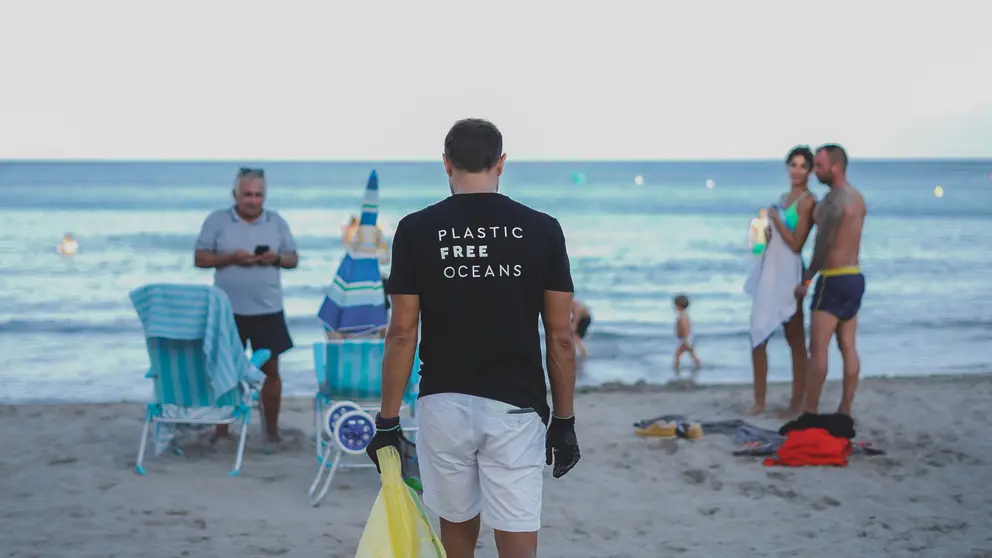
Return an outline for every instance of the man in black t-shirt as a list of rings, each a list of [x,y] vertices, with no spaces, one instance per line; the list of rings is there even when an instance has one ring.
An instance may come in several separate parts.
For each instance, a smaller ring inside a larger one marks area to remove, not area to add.
[[[453,196],[402,219],[395,230],[388,290],[393,302],[383,365],[383,400],[375,438],[367,451],[375,462],[377,449],[397,443],[402,395],[411,373],[420,323],[421,372],[417,448],[425,504],[441,517],[441,541],[450,557],[474,556],[481,520],[494,529],[500,557],[535,556],[542,504],[543,465],[555,464],[553,475],[560,478],[578,462],[579,452],[574,430],[575,349],[570,316],[573,287],[563,232],[557,220],[496,193],[505,160],[500,132],[486,120],[457,121],[445,139],[444,164]],[[538,326],[538,316],[543,320],[553,411],[548,405]]]

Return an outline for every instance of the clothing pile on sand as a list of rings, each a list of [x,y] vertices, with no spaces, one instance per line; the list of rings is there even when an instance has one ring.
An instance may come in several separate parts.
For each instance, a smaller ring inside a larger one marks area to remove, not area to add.
[[[855,437],[854,422],[850,416],[837,413],[824,415],[805,413],[798,418],[785,424],[778,432],[786,438],[774,455],[763,460],[765,466],[846,466],[854,447],[851,440]]]
[[[865,441],[853,442],[855,435],[853,419],[846,415],[836,413],[821,415],[807,413],[781,427],[778,431],[760,427],[739,419],[708,421],[691,421],[683,415],[664,415],[634,423],[635,434],[640,437],[681,438],[691,440],[701,439],[704,433],[728,435],[740,447],[732,452],[736,456],[767,457],[762,463],[769,466],[845,466],[850,455],[882,455],[886,452]]]

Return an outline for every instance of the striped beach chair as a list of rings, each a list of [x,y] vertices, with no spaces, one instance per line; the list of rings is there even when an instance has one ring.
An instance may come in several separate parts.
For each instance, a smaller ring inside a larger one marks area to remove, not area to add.
[[[142,475],[146,474],[143,464],[149,434],[154,433],[158,441],[162,433],[171,434],[176,425],[212,425],[240,423],[241,429],[232,477],[240,471],[254,394],[264,377],[258,368],[271,357],[268,350],[256,351],[250,361],[242,348],[227,295],[214,286],[155,284],[141,287],[131,292],[130,297],[144,328],[151,369],[145,376],[153,381],[155,399],[147,405],[135,471]]]
[[[365,413],[372,416],[379,411],[381,400],[381,371],[385,342],[378,338],[352,338],[313,343],[314,359],[318,390],[314,397],[314,416],[316,457],[319,462],[317,473],[309,491],[312,506],[317,506],[326,494],[338,468],[366,468],[375,466],[366,459],[356,459],[354,463],[343,462],[348,454],[364,456],[369,438],[350,447],[334,439],[331,426],[350,415]],[[401,414],[408,414],[403,430],[411,440],[415,440],[416,401],[419,393],[419,353],[415,357],[409,385],[404,395]]]

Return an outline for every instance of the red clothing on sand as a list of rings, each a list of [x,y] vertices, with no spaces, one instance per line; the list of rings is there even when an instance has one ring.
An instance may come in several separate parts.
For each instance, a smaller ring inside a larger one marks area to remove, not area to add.
[[[790,431],[774,457],[766,458],[763,463],[767,466],[846,466],[848,458],[852,454],[853,448],[850,439],[831,436],[826,430],[818,428]]]

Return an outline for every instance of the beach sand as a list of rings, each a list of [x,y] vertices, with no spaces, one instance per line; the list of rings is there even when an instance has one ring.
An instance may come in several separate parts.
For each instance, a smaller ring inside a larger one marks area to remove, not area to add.
[[[661,414],[682,413],[698,419],[739,418],[750,403],[749,386],[684,389],[628,388],[585,393],[577,396],[578,434],[583,450],[582,462],[563,480],[547,476],[540,557],[777,556],[869,557],[881,555],[951,557],[992,556],[992,376],[863,380],[855,405],[858,436],[886,449],[887,456],[853,457],[847,469],[764,467],[758,458],[732,457],[733,443],[724,435],[710,434],[697,441],[635,438],[631,422]],[[0,406],[0,557],[175,557],[352,556],[378,489],[378,477],[368,469],[341,471],[321,507],[311,509],[306,495],[316,467],[312,446],[303,436],[310,433],[310,401],[292,400],[284,403],[285,426],[298,429],[295,438],[273,456],[261,453],[257,422],[253,425],[241,477],[229,478],[234,444],[212,451],[203,440],[185,446],[187,456],[164,455],[146,460],[148,477],[133,472],[143,410],[138,404]],[[491,531],[484,528],[477,557],[496,557]],[[823,405],[837,404],[839,384],[829,383]],[[785,401],[787,386],[772,386],[769,402]],[[756,424],[777,428],[783,421],[758,417]]]

